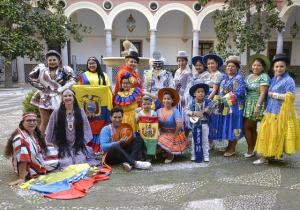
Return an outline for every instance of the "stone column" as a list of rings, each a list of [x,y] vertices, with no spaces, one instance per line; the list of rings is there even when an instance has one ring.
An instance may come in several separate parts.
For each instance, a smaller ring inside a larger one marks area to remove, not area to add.
[[[278,31],[277,41],[276,54],[281,53],[283,53],[283,31]]]
[[[64,66],[65,66],[69,65],[68,60],[68,50],[67,41],[62,49],[61,47],[62,64]]]
[[[18,79],[18,83],[21,84],[25,84],[25,73],[24,58],[22,57],[17,57],[17,65]]]
[[[150,56],[148,57],[152,57],[153,52],[156,50],[156,30],[150,30]]]
[[[108,29],[106,31],[105,29],[106,37],[106,57],[111,57],[112,55],[112,30]]]
[[[193,52],[192,50],[193,54],[192,57],[198,55],[199,55],[199,30],[193,30]]]
[[[106,44],[105,42],[106,50],[106,57],[112,57],[112,31],[111,29],[107,29],[105,30],[106,38]],[[112,78],[112,68],[107,66],[106,66],[106,72],[109,78],[111,85],[112,89],[114,86]]]

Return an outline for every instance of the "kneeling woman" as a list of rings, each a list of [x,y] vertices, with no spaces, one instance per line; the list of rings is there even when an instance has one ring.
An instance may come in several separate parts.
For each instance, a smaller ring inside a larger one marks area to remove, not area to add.
[[[181,115],[179,111],[176,107],[179,101],[179,97],[178,93],[175,89],[171,88],[164,88],[159,90],[158,97],[160,101],[164,107],[157,111],[159,119],[160,133],[158,144],[161,148],[167,152],[165,163],[170,163],[173,161],[174,155],[179,155],[183,153],[189,146],[188,141],[184,134],[183,129],[183,125]]]
[[[88,163],[92,166],[101,163],[95,160],[95,157],[92,151],[92,148],[88,147],[87,144],[93,138],[90,126],[86,115],[83,109],[80,108],[76,99],[73,91],[69,90],[65,90],[62,95],[62,102],[60,105],[59,109],[53,111],[50,118],[46,132],[46,136],[45,138],[47,143],[52,143],[57,146],[58,150],[60,169],[63,169],[68,166],[73,164]]]
[[[300,132],[298,128],[299,121],[296,118],[294,103],[295,97],[295,82],[289,75],[287,71],[287,65],[289,65],[289,58],[284,54],[276,54],[273,59],[272,64],[274,72],[274,76],[271,81],[268,93],[267,107],[259,128],[255,149],[262,157],[252,163],[256,165],[263,164],[268,164],[268,157],[275,157],[275,159],[281,159],[283,153],[292,154],[299,150],[300,150]]]
[[[52,147],[47,147],[44,139],[40,131],[37,126],[37,118],[36,114],[32,113],[25,113],[22,118],[17,129],[13,132],[7,143],[5,150],[5,155],[7,158],[12,157],[12,161],[14,169],[18,175],[18,179],[8,184],[12,185],[19,184],[24,182],[26,178],[31,178],[48,172],[55,169],[57,165],[57,151]]]

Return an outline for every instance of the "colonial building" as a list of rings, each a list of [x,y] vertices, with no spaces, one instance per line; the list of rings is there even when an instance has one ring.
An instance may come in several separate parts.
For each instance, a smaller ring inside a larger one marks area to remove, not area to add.
[[[212,0],[204,7],[200,6],[196,0],[177,0],[173,1],[169,0],[137,0],[128,1],[118,0],[59,0],[64,7],[66,16],[74,22],[89,26],[93,29],[91,33],[83,34],[83,41],[79,43],[73,40],[69,41],[65,48],[61,49],[64,64],[73,65],[85,64],[88,56],[105,57],[119,57],[122,50],[121,42],[125,39],[131,40],[139,50],[140,56],[149,57],[154,50],[160,50],[162,54],[166,59],[166,65],[176,65],[176,54],[178,50],[186,50],[190,56],[207,53],[213,49],[217,42],[216,35],[214,31],[213,16],[215,11],[223,7],[224,1]],[[271,39],[267,44],[268,47],[264,53],[271,58],[277,52],[286,52],[291,58],[292,69],[300,71],[300,34],[299,30],[300,22],[300,0],[294,0],[293,6],[287,6],[285,0],[276,0],[280,13],[280,17],[286,24],[284,31],[280,32],[274,31]],[[17,63],[19,71],[19,81],[24,81],[24,67],[28,71],[34,62],[27,59],[19,59]],[[246,64],[245,55],[241,55],[242,64]]]

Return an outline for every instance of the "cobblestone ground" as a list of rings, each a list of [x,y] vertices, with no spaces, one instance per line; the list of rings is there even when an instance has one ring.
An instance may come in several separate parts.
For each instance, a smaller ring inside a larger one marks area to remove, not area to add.
[[[299,153],[293,156],[286,156],[283,162],[272,162],[268,165],[260,166],[251,165],[254,159],[245,159],[242,154],[247,150],[245,140],[241,140],[237,147],[238,154],[231,158],[224,158],[221,152],[215,151],[211,152],[211,160],[209,164],[198,164],[190,162],[186,157],[177,160],[170,165],[154,164],[151,171],[141,171],[135,170],[130,173],[125,173],[118,167],[114,169],[109,181],[97,183],[89,192],[87,196],[81,199],[68,201],[64,201],[45,199],[39,194],[29,191],[22,190],[17,187],[9,187],[7,183],[16,178],[9,161],[3,157],[3,150],[7,139],[18,123],[22,112],[21,102],[29,88],[14,90],[0,90],[0,172],[0,209],[59,209],[63,210],[68,209],[175,209],[213,209],[218,210],[229,209],[246,210],[269,209],[300,209],[300,157]],[[297,112],[300,113],[300,88],[297,88]]]

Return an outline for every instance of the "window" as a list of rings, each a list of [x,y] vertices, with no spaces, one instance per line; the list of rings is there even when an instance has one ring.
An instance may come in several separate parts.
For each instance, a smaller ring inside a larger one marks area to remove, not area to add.
[[[268,57],[271,62],[276,53],[277,43],[276,41],[271,41],[269,42],[268,43]],[[292,46],[292,42],[286,41],[283,44],[283,53],[284,53],[291,58],[291,52]]]
[[[209,53],[213,51],[214,47],[214,45],[213,41],[199,41],[199,53],[200,55],[204,55]]]

